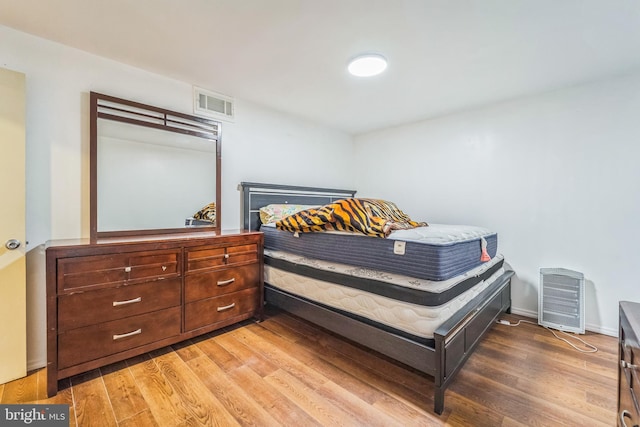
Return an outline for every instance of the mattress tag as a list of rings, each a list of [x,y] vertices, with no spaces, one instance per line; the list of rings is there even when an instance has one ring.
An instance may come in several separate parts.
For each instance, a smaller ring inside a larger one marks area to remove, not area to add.
[[[405,250],[406,242],[404,241],[400,241],[396,240],[394,243],[394,254],[400,255],[404,255],[405,254]]]

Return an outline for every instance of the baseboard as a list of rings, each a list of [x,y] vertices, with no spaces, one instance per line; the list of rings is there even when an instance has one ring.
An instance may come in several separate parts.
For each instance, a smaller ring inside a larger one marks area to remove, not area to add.
[[[618,330],[610,328],[603,327],[599,325],[588,324],[584,326],[587,331],[615,337],[619,336],[618,335]],[[511,309],[511,313],[527,317],[532,318],[537,322],[538,317],[538,313],[535,311],[520,309],[512,307]]]
[[[511,309],[511,313],[535,319],[537,321],[538,316],[537,312],[532,311],[528,310],[520,309],[513,307]]]
[[[618,335],[618,331],[617,329],[607,328],[601,326],[593,325],[585,325],[585,329],[592,332],[610,336],[617,337]]]
[[[31,360],[27,360],[27,372],[30,372],[46,367],[47,362],[46,359],[37,358],[39,359]]]

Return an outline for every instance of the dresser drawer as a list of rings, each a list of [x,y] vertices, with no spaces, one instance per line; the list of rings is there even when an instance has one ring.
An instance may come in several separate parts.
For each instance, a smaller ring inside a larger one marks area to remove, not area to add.
[[[180,334],[180,323],[181,307],[175,307],[163,310],[75,329],[58,334],[58,369],[62,369],[112,354],[127,350]]]
[[[258,288],[250,288],[244,290],[212,298],[192,302],[185,305],[185,329],[188,331],[214,324],[244,314],[255,312],[259,306],[260,294]]]
[[[180,250],[171,250],[169,251],[155,251],[111,254],[107,255],[87,256],[57,259],[57,279],[59,291],[72,290],[77,288],[116,284],[133,281],[176,277],[180,275]]]
[[[628,381],[630,377],[623,373],[620,377],[619,404],[618,425],[629,427],[638,425],[640,421],[638,402],[636,393]]]
[[[185,278],[185,301],[190,302],[201,299],[208,298],[238,291],[247,288],[258,286],[260,270],[258,264],[250,264],[244,266],[219,270],[198,274],[190,275]]]
[[[58,328],[59,332],[89,325],[118,319],[180,305],[181,301],[181,278],[169,279],[97,290],[93,290],[60,296],[58,300]]]
[[[249,244],[224,247],[206,247],[194,248],[187,251],[186,256],[186,273],[204,271],[218,268],[222,268],[236,264],[254,262],[258,260],[258,245],[254,243]]]

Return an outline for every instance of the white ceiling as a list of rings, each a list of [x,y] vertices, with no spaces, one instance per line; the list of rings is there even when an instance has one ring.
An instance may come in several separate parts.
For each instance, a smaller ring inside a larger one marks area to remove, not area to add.
[[[237,98],[249,100],[356,134],[608,77],[640,70],[640,1],[632,0],[43,0],[0,0],[0,24]],[[368,79],[349,76],[346,71],[347,60],[359,52],[377,51],[388,57],[389,65],[385,74]]]

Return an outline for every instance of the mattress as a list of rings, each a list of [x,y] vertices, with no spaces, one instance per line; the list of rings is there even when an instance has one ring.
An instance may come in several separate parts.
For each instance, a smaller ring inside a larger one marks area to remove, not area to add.
[[[346,315],[408,338],[428,345],[432,345],[434,331],[445,321],[489,286],[506,271],[501,267],[488,277],[444,304],[437,306],[427,306],[398,300],[351,287],[325,281],[280,269],[269,265],[264,265],[265,285],[332,309]]]
[[[456,297],[492,275],[503,266],[504,260],[502,255],[498,254],[489,261],[480,266],[452,278],[441,281],[433,281],[357,266],[320,260],[286,252],[264,249],[264,264],[284,271],[301,275],[362,290],[396,300],[426,306],[436,306],[441,305]]]
[[[293,233],[276,229],[273,224],[260,227],[264,234],[264,245],[265,249],[295,253],[311,258],[370,268],[430,280],[439,281],[449,279],[481,265],[482,246],[485,242],[488,256],[493,258],[497,251],[497,234],[485,228],[472,226],[434,224],[407,230],[395,230],[386,238],[375,238],[353,233],[337,232]]]

